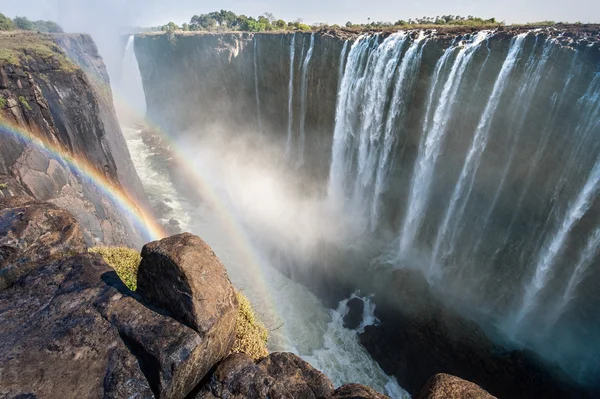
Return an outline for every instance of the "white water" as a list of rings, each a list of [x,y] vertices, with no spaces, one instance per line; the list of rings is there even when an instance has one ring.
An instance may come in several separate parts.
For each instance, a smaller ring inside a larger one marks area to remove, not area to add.
[[[453,106],[465,72],[479,46],[490,36],[490,32],[480,31],[470,42],[458,44],[447,49],[441,58],[437,62],[432,83],[429,94],[420,146],[410,187],[410,192],[405,220],[400,235],[400,255],[404,256],[412,247],[424,216],[429,199],[430,190],[434,176],[434,172],[444,141],[448,123],[453,113]],[[450,61],[452,66],[445,82],[440,81],[442,73]],[[443,82],[443,88],[438,98],[436,94]],[[433,118],[429,117],[433,112]]]
[[[135,36],[130,34],[124,53],[121,75],[116,79],[112,88],[114,94],[113,99],[118,117],[121,122],[130,125],[137,123],[142,119],[146,112],[146,108],[145,97],[138,65],[134,50]]]
[[[255,36],[253,42],[253,55],[254,73],[255,91],[257,111],[258,126],[258,130],[261,134],[263,131],[261,115],[261,109],[259,92],[258,79],[258,72],[257,49],[257,41]]]
[[[289,159],[291,150],[293,133],[292,131],[293,127],[293,104],[294,82],[294,70],[295,48],[295,42],[296,32],[292,36],[290,44],[290,59],[289,72],[288,95],[288,124],[286,146],[285,151],[285,155],[286,159]]]
[[[302,66],[301,85],[301,90],[300,99],[301,103],[300,116],[300,124],[299,145],[298,152],[299,156],[298,163],[298,167],[304,164],[304,157],[306,134],[305,130],[307,106],[307,97],[308,75],[308,70],[314,49],[315,33],[312,33],[310,39],[310,44]]]
[[[439,258],[439,252],[446,236],[451,220],[460,223],[464,210],[472,189],[476,173],[480,163],[481,157],[487,145],[489,137],[489,132],[494,113],[500,101],[503,92],[508,82],[522,51],[526,34],[522,34],[515,37],[512,42],[507,56],[503,64],[483,113],[476,129],[471,146],[468,152],[458,181],[455,187],[443,221],[439,229],[433,249],[431,267],[429,273],[430,278],[433,274],[441,274],[438,266]],[[453,240],[448,247],[452,249],[454,244]]]

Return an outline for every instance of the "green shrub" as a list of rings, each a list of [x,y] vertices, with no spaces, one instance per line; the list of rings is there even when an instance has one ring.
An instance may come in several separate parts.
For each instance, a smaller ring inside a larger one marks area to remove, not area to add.
[[[6,105],[6,99],[4,97],[0,96],[0,109],[5,107]]]
[[[137,273],[139,265],[141,261],[141,257],[138,251],[124,247],[94,247],[89,249],[89,252],[96,253],[102,256],[105,261],[114,269],[119,277],[131,290],[135,291],[137,287]]]
[[[237,353],[244,353],[256,360],[260,359],[268,355],[267,343],[268,339],[268,333],[265,327],[256,317],[251,304],[247,298],[241,293],[236,291],[239,306],[236,324],[236,340],[232,352]]]
[[[2,189],[6,189],[8,188],[7,184],[4,183],[0,183],[0,190]]]
[[[268,337],[268,333],[265,327],[257,318],[250,302],[243,294],[236,290],[236,294],[239,306],[236,322],[236,338],[232,352],[237,353],[244,353],[256,360],[264,357],[268,355],[267,345]],[[114,269],[121,280],[134,292],[137,288],[137,272],[141,261],[141,257],[138,251],[124,247],[91,247],[88,252],[96,253],[102,256],[105,261]]]
[[[31,111],[32,109],[28,102],[27,101],[24,96],[19,96],[18,98],[21,103],[27,110]]]

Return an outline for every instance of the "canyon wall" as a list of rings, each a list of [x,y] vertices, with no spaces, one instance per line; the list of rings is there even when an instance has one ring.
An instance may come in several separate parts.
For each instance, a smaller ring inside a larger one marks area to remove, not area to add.
[[[1,114],[4,121],[0,138],[0,173],[16,178],[31,195],[42,201],[48,201],[71,210],[80,223],[88,245],[95,242],[110,245],[126,244],[132,246],[141,246],[143,233],[135,230],[129,216],[115,205],[90,177],[57,155],[56,150],[90,165],[109,182],[123,189],[131,199],[143,206],[147,201],[132,163],[114,112],[108,77],[93,41],[86,35],[41,35],[22,33],[4,33],[0,36],[3,46],[0,67]],[[51,144],[48,151],[28,141],[32,134]]]
[[[595,310],[600,303],[599,210],[600,171],[600,51],[598,26],[580,26],[557,29],[504,28],[494,32],[467,29],[371,34],[361,37],[333,32],[307,33],[139,35],[134,42],[151,119],[172,135],[198,134],[219,129],[226,133],[256,132],[273,135],[291,165],[326,190],[328,198],[364,225],[364,237],[379,238],[379,246],[360,263],[328,264],[318,275],[328,276],[331,286],[343,280],[373,293],[390,309],[389,294],[395,290],[387,273],[365,272],[370,256],[387,268],[415,269],[424,276],[438,298],[466,318],[476,320],[495,341],[509,348],[531,348],[551,362],[557,362],[576,379],[598,390],[596,376],[600,369],[599,347],[600,321]],[[316,286],[314,268],[301,280]]]

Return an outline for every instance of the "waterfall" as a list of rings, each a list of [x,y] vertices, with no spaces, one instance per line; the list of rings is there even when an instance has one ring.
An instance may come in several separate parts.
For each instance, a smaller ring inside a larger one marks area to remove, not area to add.
[[[298,162],[301,167],[304,161],[305,135],[306,136],[305,128],[306,118],[306,112],[308,77],[308,69],[312,57],[315,39],[315,33],[311,34],[309,49],[306,54],[302,67],[300,101],[301,99],[300,121],[299,150],[299,160]]]
[[[114,98],[116,111],[121,124],[133,125],[139,122],[144,118],[146,111],[146,104],[142,80],[134,49],[135,41],[135,35],[130,35],[127,42],[123,58],[121,74],[117,84],[113,88],[115,94]]]
[[[453,112],[453,107],[465,72],[481,43],[488,39],[490,32],[486,31],[481,31],[466,43],[461,42],[447,49],[436,65],[428,96],[428,101],[425,114],[423,132],[413,175],[411,182],[407,211],[400,238],[400,255],[403,256],[412,246],[421,224],[427,205],[435,168],[442,146],[449,122]],[[444,83],[441,77],[443,71],[451,62],[451,69]],[[443,87],[438,101],[436,101],[440,86]]]
[[[402,99],[413,87],[420,63],[424,36],[421,32],[413,41],[407,32],[396,32],[378,44],[378,37],[370,38],[362,37],[352,46],[339,90],[328,193],[331,198],[347,198],[352,209],[365,209],[366,226],[372,231],[377,227],[380,216],[380,198],[385,189],[389,163],[398,131],[396,120],[404,112],[406,105]]]
[[[506,59],[503,64],[490,97],[478,125],[470,148],[468,152],[458,181],[456,185],[443,221],[436,238],[432,253],[432,268],[429,272],[430,276],[432,272],[439,272],[436,262],[440,261],[439,252],[449,228],[450,223],[453,218],[456,224],[460,223],[469,196],[470,196],[479,163],[484,150],[488,142],[490,125],[502,94],[519,59],[526,34],[521,34],[513,39]],[[452,250],[453,241],[451,243],[449,249]]]
[[[294,82],[294,70],[295,48],[295,41],[296,33],[294,33],[291,38],[290,47],[290,57],[289,72],[288,95],[288,118],[287,139],[286,143],[285,156],[288,160],[290,155],[291,150],[292,140],[293,116],[293,104]]]
[[[339,91],[341,87],[342,80],[344,73],[346,61],[346,56],[348,49],[348,45],[349,41],[345,39],[340,55],[340,59],[338,71],[338,82],[337,89],[339,93]]]
[[[256,36],[254,36],[253,43],[253,52],[254,74],[255,90],[256,100],[257,112],[258,126],[258,130],[261,134],[263,132],[261,116],[260,98],[259,94],[258,77],[258,72],[257,49],[257,41]]]

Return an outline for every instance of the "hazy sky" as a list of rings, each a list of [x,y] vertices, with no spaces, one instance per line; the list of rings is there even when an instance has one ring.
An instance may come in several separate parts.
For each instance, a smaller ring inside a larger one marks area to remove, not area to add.
[[[495,17],[508,23],[516,23],[546,20],[565,21],[600,22],[600,1],[596,0],[435,0],[420,1],[416,0],[299,0],[225,0],[221,1],[191,0],[42,0],[10,1],[4,0],[0,6],[0,11],[11,17],[18,15],[24,15],[34,19],[52,19],[57,21],[70,31],[79,30],[84,32],[86,25],[104,22],[108,25],[160,25],[172,20],[178,23],[187,22],[192,15],[223,9],[228,9],[236,13],[256,16],[268,11],[285,20],[293,20],[301,16],[305,22],[312,23],[321,22],[342,24],[349,20],[353,22],[366,22],[369,17],[374,21],[392,21],[416,17],[441,15],[445,14],[474,15],[488,18]]]

